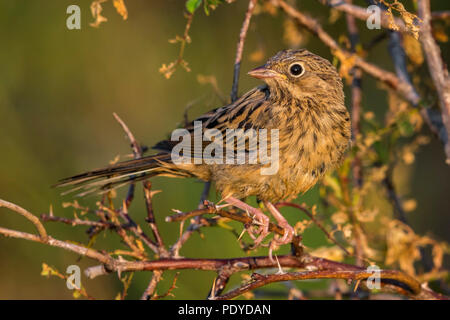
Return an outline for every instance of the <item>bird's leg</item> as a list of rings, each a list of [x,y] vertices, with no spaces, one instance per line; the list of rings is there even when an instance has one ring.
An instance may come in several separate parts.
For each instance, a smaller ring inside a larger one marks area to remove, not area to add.
[[[254,240],[255,246],[259,246],[264,239],[269,233],[269,223],[270,219],[259,209],[255,208],[240,200],[236,198],[232,197],[226,197],[224,201],[238,208],[247,212],[253,216],[258,222],[260,232],[258,237]],[[250,233],[251,228],[248,232]]]
[[[283,228],[284,232],[284,233],[280,240],[275,237],[274,236],[274,241],[275,241],[277,245],[281,245],[286,244],[292,242],[292,240],[295,234],[295,231],[293,227],[289,225],[289,224],[276,207],[271,203],[267,201],[264,203],[267,208],[271,213],[273,216],[277,221],[279,226]]]

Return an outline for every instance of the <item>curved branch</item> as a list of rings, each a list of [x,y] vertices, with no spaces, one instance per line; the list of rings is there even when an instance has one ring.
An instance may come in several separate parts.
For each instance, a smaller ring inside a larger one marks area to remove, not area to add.
[[[361,7],[350,3],[348,3],[342,0],[319,0],[319,2],[332,8],[343,12],[361,20],[365,21],[370,17],[371,13],[367,12],[366,8]],[[401,32],[410,32],[410,30],[406,27],[404,22],[399,18],[393,17],[394,22]],[[393,30],[388,17],[386,14],[380,16],[380,22],[382,27],[391,30]]]
[[[364,268],[316,257],[297,251],[298,256],[290,255],[277,256],[277,262],[267,256],[234,258],[230,259],[180,259],[168,258],[151,261],[147,260],[139,261],[127,261],[120,257],[115,259],[94,249],[84,247],[68,241],[62,241],[49,236],[45,232],[46,237],[0,227],[0,234],[9,237],[18,238],[41,243],[60,248],[88,257],[102,264],[86,269],[85,273],[90,279],[113,272],[150,271],[178,270],[183,269],[211,270],[223,275],[223,271],[227,270],[224,278],[219,281],[220,287],[214,291],[211,298],[224,299],[232,298],[245,292],[272,282],[291,280],[331,278],[336,278],[360,280],[368,277],[373,274],[368,272]],[[439,295],[426,288],[422,289],[419,283],[411,277],[399,271],[382,271],[381,276],[397,293],[415,297],[440,299],[445,297]],[[279,267],[303,269],[307,271],[278,275],[278,274],[260,277],[254,282],[225,294],[221,296],[216,296],[225,288],[227,278],[237,272],[260,269],[275,268]],[[250,222],[251,218],[229,213],[225,215],[223,210],[217,210],[227,217],[233,218],[244,223]],[[37,225],[43,227],[38,218],[24,209],[17,207],[30,220],[37,221]],[[0,199],[2,205],[17,210],[16,206]],[[275,224],[272,231],[282,233]],[[180,220],[184,215],[179,215]]]
[[[23,216],[28,220],[34,224],[39,234],[42,241],[46,240],[48,236],[46,231],[44,227],[40,221],[39,218],[34,215],[21,207],[12,203],[0,199],[0,207],[4,207],[9,209]]]
[[[61,248],[78,254],[84,256],[91,258],[100,262],[106,265],[114,264],[114,259],[93,249],[74,244],[70,242],[59,240],[49,236],[45,239],[39,236],[24,232],[9,229],[0,227],[0,234],[9,237],[27,240],[45,244],[55,247]]]
[[[218,300],[228,300],[241,295],[247,292],[271,283],[277,282],[297,280],[318,279],[345,279],[361,281],[373,277],[373,273],[364,270],[352,271],[344,271],[324,270],[322,271],[315,271],[295,272],[280,274],[263,275],[254,273],[252,276],[252,281],[242,286],[216,298]],[[390,283],[398,283],[407,285],[406,290],[400,286],[395,286],[395,290],[400,293],[413,296],[419,294],[421,291],[421,286],[415,279],[400,272],[396,271],[380,270],[380,276],[381,282]]]

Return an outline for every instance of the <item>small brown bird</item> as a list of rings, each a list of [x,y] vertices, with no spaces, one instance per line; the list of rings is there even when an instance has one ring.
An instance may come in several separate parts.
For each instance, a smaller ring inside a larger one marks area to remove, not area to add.
[[[268,233],[269,219],[260,209],[254,208],[241,200],[247,197],[255,196],[262,201],[284,231],[283,237],[275,237],[275,244],[290,243],[295,232],[272,203],[282,200],[291,199],[311,188],[327,171],[339,165],[350,142],[351,131],[349,115],[344,104],[343,84],[336,70],[329,61],[306,50],[283,50],[268,60],[266,64],[249,72],[249,75],[265,81],[265,85],[252,89],[233,103],[206,113],[195,120],[201,122],[201,130],[216,129],[215,133],[224,135],[231,129],[256,130],[258,138],[262,137],[261,129],[277,132],[275,137],[266,133],[266,143],[271,156],[277,153],[275,168],[271,174],[263,174],[260,169],[274,167],[273,163],[264,162],[260,154],[256,163],[250,163],[249,159],[252,148],[247,140],[243,145],[245,150],[245,163],[241,164],[219,161],[212,163],[205,158],[187,163],[180,163],[173,160],[173,152],[179,141],[164,140],[153,147],[161,153],[139,159],[122,162],[105,168],[85,173],[62,180],[58,186],[74,185],[76,190],[82,190],[82,195],[95,191],[104,191],[158,175],[177,177],[195,177],[205,181],[212,181],[222,196],[223,201],[248,212],[258,221],[259,228],[255,238],[255,245],[259,245]],[[182,157],[191,154],[191,159],[197,160],[205,156],[208,146],[217,145],[216,140],[211,139],[198,147],[192,146],[190,152],[183,151]],[[195,121],[186,128],[186,134],[195,139]],[[236,143],[233,137],[233,151],[235,155],[238,151],[239,137]],[[225,159],[223,155],[212,152],[209,157]],[[261,140],[256,140],[257,148],[262,146]]]

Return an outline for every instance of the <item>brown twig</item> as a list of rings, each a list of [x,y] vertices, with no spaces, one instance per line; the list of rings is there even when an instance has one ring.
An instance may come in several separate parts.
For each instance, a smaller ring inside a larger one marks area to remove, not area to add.
[[[245,225],[250,225],[253,223],[253,219],[249,216],[242,213],[235,213],[228,211],[216,209],[212,206],[207,206],[209,207],[188,212],[179,212],[170,216],[166,216],[166,222],[174,222],[186,220],[186,219],[205,214],[216,214],[220,216],[234,220],[242,223]],[[284,235],[284,229],[273,223],[269,223],[269,231],[274,232],[280,235]]]
[[[167,296],[173,296],[173,294],[171,292],[176,288],[177,279],[178,281],[179,272],[177,272],[174,277],[172,283],[172,284],[170,287],[164,294],[160,295],[159,295],[155,292],[151,298],[151,300],[157,300],[163,298]]]
[[[138,257],[143,258],[146,256],[145,252],[139,248],[138,247],[134,241],[134,239],[129,235],[128,234],[126,229],[122,227],[120,223],[118,218],[119,214],[118,212],[99,203],[100,204],[98,204],[101,210],[107,211],[110,215],[112,221],[116,226],[116,230],[117,234],[121,237],[124,243],[133,251],[134,255]],[[134,225],[130,224],[130,230],[135,230]],[[127,216],[127,210],[125,206],[124,207],[124,211]]]
[[[83,220],[78,218],[72,219],[67,218],[63,217],[59,217],[47,214],[41,214],[40,216],[43,222],[58,222],[66,224],[73,226],[85,226],[98,227],[104,229],[112,229],[117,228],[115,224],[111,222],[101,221]],[[123,225],[120,227],[126,228],[127,226],[128,225]]]
[[[48,235],[46,240],[39,236],[32,234],[15,230],[0,227],[0,234],[9,237],[28,240],[49,245],[55,247],[61,248],[75,253],[79,255],[88,257],[96,260],[106,265],[110,264],[113,260],[112,258],[93,249],[85,247],[68,242],[59,240],[49,236]]]
[[[115,113],[113,113],[113,115],[116,120],[121,126],[122,128],[125,132],[130,142],[135,158],[141,158],[142,156],[142,150],[131,131],[130,131],[128,127],[119,116]]]
[[[149,300],[154,294],[156,290],[157,284],[161,281],[163,272],[159,270],[155,270],[149,283],[141,298],[141,300]]]
[[[234,67],[233,83],[231,93],[231,101],[233,102],[237,99],[238,95],[238,85],[239,79],[240,67],[244,45],[251,18],[256,4],[257,0],[249,0],[249,3],[245,18],[240,31],[238,44],[237,46]]]
[[[162,238],[160,235],[153,212],[152,201],[151,183],[148,181],[144,181],[143,184],[145,200],[146,201],[147,215],[146,221],[147,221],[152,231],[158,245],[152,245],[156,252],[163,255],[167,254]],[[126,134],[131,144],[133,151],[135,159],[142,158],[142,150],[139,144],[132,133],[127,126],[119,116],[115,113],[113,113],[114,116],[119,123],[122,127]],[[126,218],[130,223],[135,224],[128,215],[129,214],[125,213]],[[124,203],[123,209],[125,209],[120,211],[126,211],[127,206]],[[138,234],[142,234],[141,230]],[[148,243],[149,239],[146,239]]]
[[[48,236],[46,231],[44,227],[40,221],[39,218],[29,212],[21,207],[12,203],[5,201],[0,199],[0,207],[4,207],[9,209],[23,216],[29,221],[34,224],[39,234],[42,241],[44,242],[46,241]]]
[[[252,281],[238,288],[228,292],[221,296],[215,298],[218,300],[227,300],[232,299],[254,289],[276,282],[313,279],[344,279],[362,281],[374,276],[373,274],[364,270],[352,271],[321,270],[319,271],[315,271],[295,272],[280,274],[261,275],[256,273],[252,274]],[[381,270],[380,273],[381,282],[389,282],[393,281],[401,283],[406,283],[409,285],[406,290],[400,286],[394,286],[395,290],[400,293],[406,295],[418,295],[421,291],[420,284],[414,279],[402,273],[394,271]]]
[[[360,134],[360,121],[361,113],[362,91],[362,73],[360,68],[355,67],[351,70],[353,77],[352,76],[351,103],[351,113],[352,135],[353,141],[355,144],[356,139]],[[354,16],[348,13],[346,13],[347,28],[349,35],[351,47],[351,52],[354,54],[358,54],[357,49],[360,44],[359,33]],[[361,160],[356,153],[352,163],[353,179],[353,186],[359,188],[362,184],[362,175]],[[352,0],[347,0],[347,5],[352,5]]]
[[[167,65],[163,64],[161,68],[160,66],[159,72],[163,74],[168,80],[176,70],[177,67],[179,66],[183,67],[186,71],[190,72],[190,68],[188,67],[188,63],[184,60],[183,55],[184,57],[184,51],[187,43],[190,43],[189,31],[191,27],[194,15],[193,13],[188,13],[184,16],[186,16],[187,20],[184,32],[182,37],[176,36],[175,39],[169,40],[170,43],[175,43],[180,42],[180,48],[178,56],[176,60],[171,62]]]
[[[151,181],[146,180],[142,182],[147,213],[146,221],[150,227],[154,236],[156,243],[150,241],[154,250],[159,256],[164,258],[169,256],[169,253],[166,249],[158,228],[154,214],[152,199],[153,194],[151,190]],[[142,149],[127,125],[122,121],[118,115],[114,113],[114,116],[121,126],[127,135],[132,147],[135,159],[142,158]],[[149,283],[141,298],[142,300],[146,300],[150,299],[156,290],[157,285],[162,279],[163,271],[155,270]],[[123,212],[127,219],[131,224],[136,225],[128,215],[126,202],[125,201],[121,211]],[[185,40],[187,39],[187,35],[192,19],[192,14],[188,22],[185,33]],[[143,234],[139,227],[136,231],[139,235]],[[129,193],[134,190],[134,185],[132,190],[130,186]],[[182,45],[182,51],[184,48],[184,42]],[[148,243],[150,239],[146,239]]]
[[[5,228],[0,228],[0,235],[24,239],[37,242],[64,249],[95,260],[101,263],[101,265],[88,268],[85,272],[87,276],[91,278],[113,272],[148,271],[159,271],[179,269],[213,270],[219,272],[228,268],[228,272],[232,271],[232,273],[248,270],[252,270],[268,268],[275,268],[279,265],[285,268],[299,268],[307,270],[316,270],[299,273],[291,279],[287,276],[287,280],[302,279],[314,279],[331,277],[332,273],[337,278],[349,278],[357,280],[367,278],[367,273],[363,268],[303,254],[299,257],[288,255],[281,256],[275,261],[269,257],[247,257],[228,259],[163,259],[151,261],[128,261],[121,258],[115,259],[94,249],[84,247],[65,241],[58,240],[50,236],[44,237]],[[392,284],[396,289],[398,293],[410,296],[416,296],[439,299],[444,297],[435,294],[428,290],[423,290],[416,280],[398,271],[382,271],[382,279],[398,281]],[[240,291],[233,291],[222,296],[217,296],[214,298],[229,298],[244,292]],[[270,277],[257,287],[274,281],[281,281],[285,278]],[[242,217],[233,214],[228,216],[242,222]],[[153,292],[155,280],[151,280],[154,282],[149,284],[150,289],[145,292]],[[18,213],[22,211],[14,206],[7,206]],[[253,285],[244,290],[249,290],[256,287]],[[405,287],[410,291],[404,291]],[[317,272],[322,270],[327,272]]]
[[[219,296],[224,290],[229,280],[233,273],[237,272],[236,270],[235,272],[235,267],[228,265],[226,265],[218,270],[218,274],[216,278],[215,278],[211,289],[208,295],[208,300],[215,300],[217,296]]]
[[[319,0],[322,4],[327,5],[332,8],[346,13],[346,14],[365,21],[370,17],[371,13],[367,12],[366,8],[361,7],[345,1],[341,0]],[[404,22],[400,18],[392,17],[394,22],[401,32],[410,32],[410,30],[406,27]],[[392,30],[392,27],[390,23],[389,19],[387,15],[380,15],[380,23],[382,27],[387,29]]]
[[[154,215],[152,200],[151,184],[150,181],[144,181],[143,183],[145,200],[147,212],[146,222],[147,222],[152,230],[153,234],[155,238],[159,248],[160,254],[164,255],[168,255],[163,241],[158,228],[156,222]]]

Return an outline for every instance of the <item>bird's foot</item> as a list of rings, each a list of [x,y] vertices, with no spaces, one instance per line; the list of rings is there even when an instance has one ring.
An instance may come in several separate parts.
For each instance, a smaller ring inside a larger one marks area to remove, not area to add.
[[[254,247],[258,247],[269,233],[269,225],[270,219],[259,209],[253,207],[240,200],[233,197],[227,197],[224,201],[246,212],[251,216],[253,220],[253,224],[247,228],[247,231],[254,241]],[[255,225],[259,227],[255,231]]]
[[[278,247],[282,245],[291,243],[295,235],[295,229],[291,226],[289,224],[285,218],[281,214],[277,208],[270,202],[265,202],[265,205],[277,221],[279,226],[283,228],[283,234],[282,236],[275,234],[274,238],[271,242],[269,246],[269,257],[272,262],[274,262],[273,257],[273,251],[278,249]]]
[[[283,232],[284,231],[282,236],[276,235],[274,237],[274,241],[275,241],[277,245],[282,245],[287,244],[292,242],[293,238],[295,235],[295,229],[291,226],[289,224],[287,220],[283,217],[279,211],[273,204],[269,202],[265,202],[266,207],[277,221],[279,226],[283,228]]]
[[[284,233],[283,236],[276,235],[274,236],[274,240],[277,244],[278,245],[282,245],[291,243],[295,234],[295,229],[287,223],[287,220],[286,223],[282,222],[279,223],[279,226],[283,228]]]

